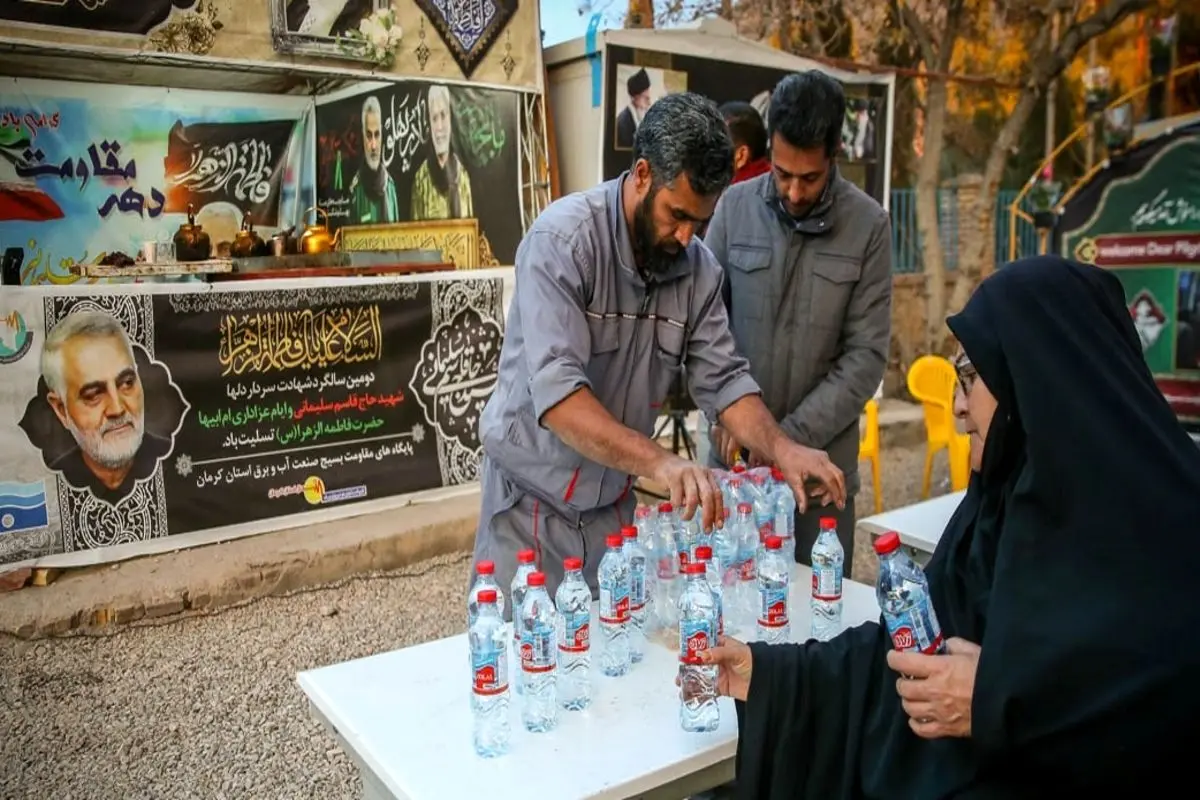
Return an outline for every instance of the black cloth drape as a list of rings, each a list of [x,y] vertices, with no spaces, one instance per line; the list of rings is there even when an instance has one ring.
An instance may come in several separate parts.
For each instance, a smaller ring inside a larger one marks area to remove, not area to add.
[[[738,795],[748,798],[922,798],[1036,796],[1049,791],[1148,788],[1191,776],[1185,749],[1200,736],[1200,593],[1193,586],[1200,572],[1200,452],[1177,422],[1148,371],[1117,279],[1103,270],[1049,256],[1012,263],[987,279],[949,325],[999,405],[987,435],[984,459],[926,569],[943,633],[977,642],[982,649],[975,682],[971,739],[922,740],[909,730],[885,657],[890,642],[878,623],[863,624],[825,643],[779,646],[753,645],[753,674],[748,700],[739,704]]]

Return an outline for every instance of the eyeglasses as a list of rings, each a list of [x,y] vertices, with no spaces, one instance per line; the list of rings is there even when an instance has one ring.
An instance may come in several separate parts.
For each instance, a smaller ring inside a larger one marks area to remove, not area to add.
[[[978,376],[978,373],[970,361],[964,353],[957,356],[953,363],[956,373],[958,381],[965,395],[969,395]]]

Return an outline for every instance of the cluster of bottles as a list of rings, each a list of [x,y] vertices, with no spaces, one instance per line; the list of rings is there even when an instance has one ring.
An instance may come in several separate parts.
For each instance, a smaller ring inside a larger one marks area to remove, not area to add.
[[[494,564],[480,561],[468,601],[468,635],[471,652],[475,751],[488,758],[507,752],[509,741],[508,654],[519,673],[512,687],[521,698],[521,720],[528,732],[549,732],[557,726],[559,708],[571,711],[585,709],[591,704],[591,593],[583,575],[583,560],[575,556],[564,560],[564,577],[552,601],[545,586],[545,575],[536,569],[533,550],[518,553],[518,567],[509,591],[513,605],[511,638],[504,622],[504,597],[494,578]],[[639,543],[637,527],[628,526],[606,538],[607,549],[598,567],[600,651],[597,658],[602,673],[612,677],[622,676],[643,659],[645,650],[646,575],[649,559]]]

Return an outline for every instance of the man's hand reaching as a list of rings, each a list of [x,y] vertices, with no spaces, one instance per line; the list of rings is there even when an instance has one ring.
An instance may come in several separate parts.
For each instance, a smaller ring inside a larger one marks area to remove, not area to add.
[[[711,531],[715,525],[724,521],[723,500],[722,494],[710,470],[699,464],[672,454],[666,454],[651,476],[653,480],[667,488],[673,507],[682,510],[682,519],[689,521],[699,507],[702,514],[701,523],[704,531]]]

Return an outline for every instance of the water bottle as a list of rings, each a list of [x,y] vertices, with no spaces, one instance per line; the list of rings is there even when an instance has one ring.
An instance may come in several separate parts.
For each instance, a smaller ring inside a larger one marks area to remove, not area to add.
[[[539,571],[529,574],[526,593],[521,606],[519,626],[521,631],[521,643],[520,647],[523,689],[522,720],[527,730],[535,733],[553,731],[557,722],[556,671],[557,661],[557,615],[553,604],[545,588],[545,575]]]
[[[724,635],[723,594],[723,573],[719,561],[715,561],[712,546],[702,545],[696,550],[696,562],[706,565],[706,579],[714,596],[717,630],[718,637]]]
[[[737,537],[738,547],[738,582],[735,591],[733,615],[739,628],[752,629],[757,621],[759,600],[755,568],[755,561],[760,541],[760,537],[753,516],[752,505],[746,501],[738,505],[734,525],[734,531]]]
[[[836,518],[823,516],[820,520],[820,532],[812,548],[811,555],[812,574],[811,631],[812,637],[825,642],[841,630],[842,610],[842,597],[844,570],[844,549],[837,535]]]
[[[494,562],[490,561],[480,561],[477,565],[477,575],[468,595],[468,629],[473,625],[478,613],[479,593],[486,589],[493,589],[496,593],[496,601],[502,620],[504,615],[505,605],[505,596],[496,582],[494,575],[495,571]]]
[[[629,671],[631,662],[630,635],[629,630],[631,618],[630,603],[630,568],[622,550],[623,542],[621,534],[609,534],[606,540],[608,549],[601,560],[598,570],[599,596],[599,608],[598,613],[602,635],[602,650],[600,654],[600,664],[603,674],[612,677],[624,675]]]
[[[674,632],[677,628],[678,622],[678,601],[680,594],[682,581],[680,576],[676,542],[678,537],[678,521],[671,503],[665,502],[659,505],[654,548],[657,565],[654,588],[656,592],[653,607],[657,616],[656,627]]]
[[[783,558],[780,552],[782,541],[777,535],[766,536],[764,555],[757,567],[757,579],[759,603],[757,618],[757,629],[760,641],[770,644],[786,643],[790,638],[789,597],[790,566]]]
[[[637,541],[647,559],[644,580],[644,589],[646,604],[644,615],[644,633],[648,640],[659,630],[659,614],[655,607],[658,595],[657,582],[657,557],[656,524],[653,516],[654,512],[650,506],[640,505],[636,507],[634,524],[637,530]]]
[[[536,554],[531,548],[517,552],[517,568],[510,586],[510,596],[512,600],[512,613],[513,621],[512,630],[513,664],[521,664],[521,655],[520,651],[521,635],[518,622],[518,618],[527,589],[527,582],[529,575],[536,571]],[[517,694],[521,694],[523,690],[523,680],[516,680],[515,685]]]
[[[506,626],[498,604],[498,590],[486,587],[478,592],[478,610],[468,632],[472,672],[471,704],[473,719],[473,741],[476,754],[486,758],[502,755],[507,752],[510,743],[508,635]]]
[[[783,546],[781,550],[785,559],[792,563],[796,563],[795,524],[796,499],[790,485],[786,481],[779,467],[773,467],[771,474],[776,486],[774,494],[775,504],[775,515],[774,532],[783,539]]]
[[[762,537],[775,534],[774,528],[776,515],[775,502],[775,488],[773,483],[768,480],[770,474],[763,470],[756,470],[749,473],[750,483],[749,490],[756,523]]]
[[[682,729],[688,732],[708,732],[716,730],[720,721],[720,713],[717,701],[717,669],[715,665],[703,665],[697,654],[716,645],[716,612],[714,598],[707,580],[706,565],[692,562],[685,569],[686,580],[679,602],[679,639],[681,700],[680,721]]]
[[[581,710],[590,706],[591,694],[590,669],[590,627],[591,593],[582,575],[583,561],[577,557],[569,557],[564,560],[565,577],[556,592],[555,605],[559,619],[558,649],[559,653],[557,693],[561,707],[568,710]]]
[[[887,532],[874,541],[874,548],[880,559],[880,571],[876,590],[879,605],[895,650],[912,651],[928,654],[944,653],[945,648],[943,636],[931,601],[927,579],[919,566],[901,549],[899,535],[895,532]]]
[[[721,603],[721,631],[728,635],[735,635],[740,629],[736,615],[736,593],[740,577],[738,532],[733,524],[727,524],[722,528],[714,531],[711,548],[713,567],[718,570],[722,596]]]
[[[632,526],[622,527],[623,544],[622,551],[629,566],[630,578],[629,606],[630,610],[629,641],[630,659],[632,663],[638,663],[643,659],[645,650],[647,601],[646,591],[647,555],[638,542],[638,530]]]

